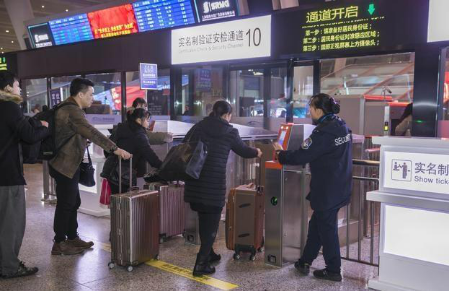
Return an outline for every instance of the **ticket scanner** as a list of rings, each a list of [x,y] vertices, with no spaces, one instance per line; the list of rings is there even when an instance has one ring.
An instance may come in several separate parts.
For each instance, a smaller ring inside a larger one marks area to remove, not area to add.
[[[274,266],[281,267],[287,263],[295,262],[299,257],[306,241],[307,227],[301,226],[308,223],[308,213],[305,198],[309,190],[309,183],[303,166],[284,166],[275,160],[266,162],[265,189],[265,263]],[[304,140],[310,136],[315,126],[307,124],[290,124],[282,124],[279,131],[277,142],[282,146],[284,150],[298,150],[301,146]]]

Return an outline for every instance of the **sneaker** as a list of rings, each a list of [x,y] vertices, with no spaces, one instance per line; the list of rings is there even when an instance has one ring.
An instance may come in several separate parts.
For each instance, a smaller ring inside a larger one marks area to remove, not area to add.
[[[66,241],[62,241],[64,242],[57,243],[55,242],[52,249],[51,254],[54,255],[74,255],[83,253],[84,249],[82,248],[76,247]]]
[[[84,241],[78,237],[72,240],[67,240],[67,244],[68,243],[75,247],[85,249],[90,249],[95,244],[91,241],[88,242]]]
[[[300,260],[299,259],[296,263],[295,261],[295,267],[300,273],[304,275],[308,275],[310,272],[310,265],[307,263],[305,263]]]
[[[7,275],[2,275],[3,280],[4,279],[8,279],[20,277],[29,276],[34,274],[38,272],[38,268],[36,267],[26,267],[24,263],[22,262],[20,262],[17,272],[13,274]]]
[[[342,277],[340,273],[331,272],[326,269],[321,269],[323,270],[317,270],[313,272],[314,277],[318,278],[319,279],[334,281],[338,282],[342,281]]]

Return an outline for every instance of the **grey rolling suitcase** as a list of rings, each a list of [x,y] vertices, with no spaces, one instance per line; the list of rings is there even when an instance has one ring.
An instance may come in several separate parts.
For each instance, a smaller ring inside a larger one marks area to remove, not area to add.
[[[129,192],[111,196],[111,262],[107,265],[113,269],[115,265],[124,266],[130,273],[134,266],[143,263],[152,259],[157,259],[159,252],[159,238],[160,216],[159,191],[141,190],[131,187]],[[119,157],[119,176],[122,177],[121,164],[121,160]],[[132,161],[130,158],[130,172],[132,174]],[[132,179],[130,174],[130,184],[132,186]],[[119,185],[119,192],[121,192],[121,185]]]

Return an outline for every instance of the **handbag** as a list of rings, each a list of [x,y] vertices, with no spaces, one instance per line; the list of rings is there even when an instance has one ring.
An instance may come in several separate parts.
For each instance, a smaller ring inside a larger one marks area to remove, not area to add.
[[[111,189],[109,183],[107,179],[103,179],[102,184],[100,199],[100,204],[109,206],[110,205]]]
[[[92,187],[96,185],[94,176],[95,174],[95,170],[92,164],[92,162],[89,151],[89,148],[87,148],[88,159],[88,163],[82,162],[80,165],[80,177],[79,182],[80,184],[88,187]]]
[[[196,127],[187,141],[171,148],[163,162],[159,170],[158,175],[163,179],[167,181],[182,181],[195,179],[199,179],[205,161],[207,156],[207,145],[201,141],[201,137],[196,141],[191,141],[195,131],[197,130],[198,126]]]

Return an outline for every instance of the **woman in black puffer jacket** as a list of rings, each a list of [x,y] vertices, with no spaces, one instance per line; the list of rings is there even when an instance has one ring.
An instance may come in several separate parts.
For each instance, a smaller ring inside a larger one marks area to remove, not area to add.
[[[222,210],[225,204],[226,186],[226,166],[230,150],[244,158],[254,158],[262,156],[260,149],[249,147],[241,140],[237,129],[228,123],[231,119],[232,109],[231,105],[225,101],[219,101],[214,104],[212,113],[194,126],[187,134],[184,141],[201,139],[207,145],[208,153],[199,179],[186,181],[185,186],[185,201],[189,203],[192,210],[198,212],[199,220],[199,229],[201,245],[197,258],[193,273],[194,277],[206,274],[211,274],[215,272],[215,268],[210,266],[211,262],[220,260],[220,255],[215,254],[212,248],[218,228]]]
[[[157,168],[161,167],[162,162],[151,148],[149,142],[146,130],[149,124],[150,113],[142,108],[137,108],[127,116],[127,122],[119,124],[114,137],[116,144],[133,155],[133,172],[134,177],[143,175],[142,171],[142,163],[148,162],[152,167]],[[115,194],[119,193],[119,186],[114,183],[109,177],[111,172],[119,169],[111,169],[116,166],[115,156],[109,156],[104,166],[102,176],[108,178],[111,189],[111,194]],[[122,161],[122,174],[129,169],[129,161]],[[123,183],[128,183],[128,181],[124,181],[125,177],[122,180],[122,192],[124,193],[128,191],[128,185]]]

